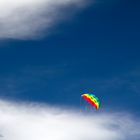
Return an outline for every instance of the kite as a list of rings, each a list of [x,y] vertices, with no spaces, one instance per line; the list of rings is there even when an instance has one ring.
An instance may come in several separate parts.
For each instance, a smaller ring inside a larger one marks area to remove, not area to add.
[[[99,100],[95,95],[86,93],[87,94],[82,94],[81,97],[94,107],[97,109],[95,110],[98,110],[100,106],[100,101]]]

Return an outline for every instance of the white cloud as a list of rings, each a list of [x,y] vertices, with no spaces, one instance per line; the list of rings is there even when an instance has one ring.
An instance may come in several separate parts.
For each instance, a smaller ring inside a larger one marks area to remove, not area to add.
[[[44,31],[48,33],[49,33],[50,26],[51,27],[58,22],[58,20],[62,19],[63,15],[67,16],[67,15],[64,9],[65,8],[70,6],[75,9],[82,7],[85,5],[85,1],[90,1],[88,0],[1,0],[0,3],[0,38],[27,39],[31,38],[29,39],[35,38],[41,35]]]
[[[129,140],[129,138],[135,140],[140,134],[139,130],[140,126],[138,123],[138,121],[126,114],[108,113],[95,114],[85,115],[76,111],[67,109],[57,108],[52,107],[48,106],[28,104],[23,104],[17,103],[17,104],[10,102],[0,101],[0,132],[2,136],[0,139],[5,140],[95,140],[93,139],[100,140]]]

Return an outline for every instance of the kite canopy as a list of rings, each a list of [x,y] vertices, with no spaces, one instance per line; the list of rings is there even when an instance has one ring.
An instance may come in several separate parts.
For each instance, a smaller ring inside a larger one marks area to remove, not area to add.
[[[80,95],[83,97],[84,101],[85,100],[90,104],[96,108],[96,110],[98,110],[100,106],[100,104],[99,100],[96,96],[92,94],[86,94],[88,93]]]

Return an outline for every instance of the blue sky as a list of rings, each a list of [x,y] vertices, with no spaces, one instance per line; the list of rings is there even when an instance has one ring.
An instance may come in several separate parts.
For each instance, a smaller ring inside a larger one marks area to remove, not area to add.
[[[100,113],[125,112],[136,117],[135,119],[126,118],[130,124],[138,124],[132,120],[139,119],[140,111],[139,109],[140,105],[140,41],[139,37],[140,35],[140,1],[136,0],[114,0],[113,2],[109,0],[96,1],[94,2],[82,0],[73,0],[67,1],[59,0],[58,2],[47,0],[37,1],[39,0],[21,1],[20,3],[16,0],[11,3],[7,0],[0,2],[0,67],[0,104],[6,108],[10,104],[1,102],[1,100],[5,100],[17,102],[35,102],[48,104],[53,107],[67,107],[80,109],[80,95],[86,92],[95,94],[100,99],[101,103]],[[112,125],[105,128],[101,127],[103,132],[109,128],[120,128],[119,137],[114,132],[109,130],[110,135],[106,137],[109,140],[120,140],[125,134],[120,134],[120,132],[125,130],[125,127],[130,128],[125,132],[130,134],[129,132],[135,126],[125,126],[124,128],[121,126],[124,118],[115,124],[113,124],[106,118],[114,118],[114,116],[105,115],[105,119]],[[20,113],[20,109],[16,104],[16,109],[12,109],[21,114],[20,119],[32,124],[32,120],[28,121],[23,119],[30,110],[28,110],[28,105],[26,105],[22,108],[25,112]],[[133,138],[134,134],[129,137],[129,135],[125,137],[137,140],[138,136]],[[96,135],[99,140],[105,140],[100,135]],[[63,120],[71,118],[68,117],[59,117]],[[76,123],[79,119],[76,115],[74,119]],[[12,138],[15,140],[23,140],[18,137]],[[53,118],[60,125],[54,114]],[[36,119],[40,121],[41,119],[41,115]],[[13,125],[16,133],[18,129]],[[48,128],[48,125],[39,130]],[[40,110],[36,109],[35,110],[41,114]],[[82,140],[78,135],[77,140]],[[72,124],[74,124],[73,119],[70,120]],[[11,139],[11,133],[7,134]],[[16,118],[14,117],[9,113],[11,118]],[[41,125],[49,123],[42,122]],[[37,140],[31,136],[30,139]],[[5,114],[3,118],[8,118]],[[54,137],[50,140],[56,140]],[[32,117],[36,117],[31,113]],[[102,116],[98,117],[102,120]],[[88,120],[84,123],[88,124]],[[0,123],[4,121],[1,119]],[[82,132],[83,128],[79,133]],[[66,122],[65,120],[64,127]]]
[[[84,92],[88,92],[97,94],[101,100],[102,104],[101,108],[118,109],[125,109],[130,111],[139,112],[138,108],[140,105],[139,93],[140,75],[140,68],[139,64],[140,58],[139,54],[140,50],[140,43],[139,39],[140,31],[139,27],[140,23],[139,15],[140,13],[138,1],[115,1],[111,3],[103,1],[89,6],[81,12],[71,17],[66,17],[65,20],[52,28],[52,34],[46,36],[37,40],[25,39],[26,40],[18,39],[9,39],[5,38],[1,40],[0,57],[0,63],[1,67],[0,71],[1,83],[1,97],[8,98],[31,101],[44,102],[52,104],[60,104],[78,107],[80,95]]]

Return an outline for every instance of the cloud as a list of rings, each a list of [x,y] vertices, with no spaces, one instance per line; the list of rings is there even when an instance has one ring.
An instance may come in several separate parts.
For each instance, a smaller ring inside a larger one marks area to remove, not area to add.
[[[95,140],[93,139],[100,140],[127,140],[131,139],[136,140],[140,135],[139,129],[140,129],[139,121],[135,118],[129,115],[125,114],[111,113],[103,113],[86,115],[78,112],[79,111],[56,107],[52,107],[44,105],[36,104],[28,104],[14,103],[0,100],[0,127],[1,139],[6,140],[40,140],[38,139],[45,140]]]
[[[21,39],[31,39],[35,38],[40,37],[43,33],[45,30],[45,34],[49,34],[50,31],[49,31],[51,27],[55,25],[59,20],[62,20],[64,15],[66,16],[64,17],[68,16],[68,13],[72,13],[73,9],[78,9],[83,7],[86,5],[85,1],[90,1],[88,0],[39,0],[1,0],[0,3],[0,38],[4,38]],[[71,6],[72,10],[68,12],[64,11],[69,8]]]

